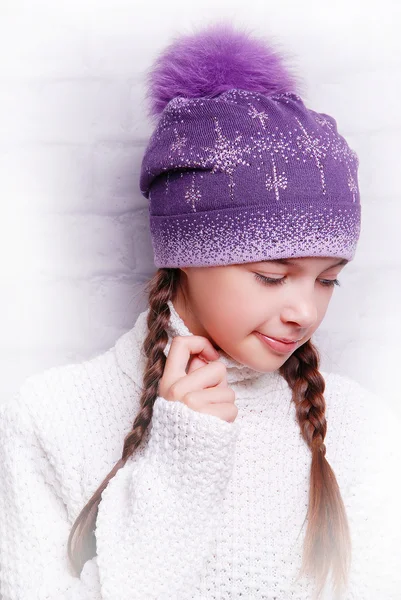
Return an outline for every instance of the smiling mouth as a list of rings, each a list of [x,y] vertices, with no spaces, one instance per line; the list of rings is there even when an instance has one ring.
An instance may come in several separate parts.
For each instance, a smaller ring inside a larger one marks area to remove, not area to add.
[[[271,349],[280,353],[281,354],[287,354],[292,351],[296,349],[298,342],[285,343],[274,339],[264,335],[257,331],[254,333],[262,340],[264,344],[268,345]]]
[[[257,331],[257,333],[259,333],[263,336],[278,342],[292,344],[296,343],[302,340],[302,338],[291,340],[292,339],[282,338],[276,338],[272,336],[269,336],[260,332]]]

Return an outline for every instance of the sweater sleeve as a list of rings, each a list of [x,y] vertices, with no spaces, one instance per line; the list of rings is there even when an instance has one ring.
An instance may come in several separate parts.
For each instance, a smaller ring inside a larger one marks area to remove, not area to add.
[[[4,600],[35,600],[63,598],[67,600],[97,600],[101,598],[98,578],[96,557],[85,564],[80,579],[72,576],[67,559],[67,542],[71,526],[67,519],[66,508],[54,488],[46,481],[41,466],[46,459],[36,437],[28,416],[18,405],[19,395],[14,402],[0,405],[0,463],[1,467],[0,488],[0,597]]]
[[[0,597],[5,600],[120,600],[176,598],[193,583],[201,570],[225,487],[231,475],[238,424],[225,422],[217,417],[193,411],[183,404],[158,397],[155,403],[149,438],[144,452],[130,458],[110,481],[101,498],[96,525],[97,555],[85,563],[79,579],[71,572],[67,552],[67,540],[72,527],[64,504],[51,483],[44,476],[43,461],[49,460],[39,442],[28,413],[17,402],[0,405],[0,461],[2,472],[0,480]]]
[[[349,584],[344,600],[374,600],[381,598],[388,600],[399,600],[401,596],[401,456],[399,437],[401,433],[401,419],[386,401],[355,383],[356,391],[362,395],[366,410],[366,420],[360,427],[360,436],[361,444],[358,448],[359,458],[355,466],[355,472],[345,499],[345,505],[349,519],[352,543],[352,559]]]
[[[128,463],[116,475],[102,494],[96,531],[99,567],[106,575],[103,582],[107,597],[111,600],[118,581],[119,600],[192,598],[196,591],[217,525],[225,489],[232,473],[239,422],[228,423],[214,416],[194,411],[181,402],[171,402],[159,396],[155,401],[150,437],[144,454],[139,461]]]

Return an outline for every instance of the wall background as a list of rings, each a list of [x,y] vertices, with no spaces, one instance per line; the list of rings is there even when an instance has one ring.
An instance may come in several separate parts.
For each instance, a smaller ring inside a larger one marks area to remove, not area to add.
[[[341,288],[336,288],[324,322],[314,336],[322,355],[322,368],[349,375],[377,393],[401,414],[398,349],[401,338],[401,206],[397,179],[401,171],[401,120],[400,101],[401,81],[400,4],[395,0],[338,0],[330,6],[314,0],[274,2],[206,0],[199,4],[173,0],[166,3],[113,0],[36,2],[34,8],[27,2],[0,0],[0,179],[1,207],[0,240],[0,364],[1,368],[0,401],[7,401],[28,375],[56,365],[84,360],[108,349],[129,328],[146,305],[142,287],[155,269],[147,219],[147,201],[139,192],[139,165],[153,127],[146,117],[144,73],[160,50],[176,35],[224,17],[280,44],[290,54],[304,81],[303,102],[312,109],[335,116],[339,130],[360,158],[359,177],[362,207],[362,232],[356,256],[340,275]]]

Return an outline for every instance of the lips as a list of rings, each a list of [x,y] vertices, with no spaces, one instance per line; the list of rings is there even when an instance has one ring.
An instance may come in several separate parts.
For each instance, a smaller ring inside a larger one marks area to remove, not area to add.
[[[297,339],[281,338],[277,338],[273,336],[265,334],[261,334],[261,335],[265,335],[264,336],[277,341],[285,343],[294,343],[299,341],[303,338]],[[259,331],[258,333],[260,333]]]
[[[291,352],[296,349],[298,342],[292,342],[288,343],[277,340],[264,335],[256,331],[255,334],[268,346],[273,350],[282,354],[287,354]]]
[[[277,338],[273,336],[265,336],[277,341],[285,343],[294,343],[299,341],[301,340],[296,339],[278,338]]]

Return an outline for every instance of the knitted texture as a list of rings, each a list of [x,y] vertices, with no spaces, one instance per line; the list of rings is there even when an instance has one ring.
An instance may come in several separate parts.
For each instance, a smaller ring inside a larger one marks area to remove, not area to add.
[[[151,90],[150,95],[156,113],[161,113],[142,160],[139,186],[142,194],[149,200],[149,214],[155,266],[161,267],[208,266],[257,261],[284,257],[327,256],[342,257],[352,261],[361,229],[361,211],[357,172],[359,163],[357,155],[337,129],[337,122],[333,117],[307,108],[295,89],[293,81],[268,43],[265,45],[225,26],[178,39],[159,56],[150,74]]]
[[[121,455],[124,436],[128,433],[138,409],[144,357],[141,347],[146,333],[147,310],[140,314],[133,328],[118,339],[114,348],[88,361],[50,369],[27,379],[14,399],[0,406],[0,595],[3,600],[138,600],[155,599],[188,600],[233,600],[246,599],[306,600],[312,598],[313,582],[306,578],[293,585],[300,566],[309,488],[310,452],[301,437],[288,385],[277,372],[260,374],[221,353],[220,359],[226,365],[229,385],[235,390],[238,415],[233,424],[189,408],[184,404],[157,397],[151,426],[140,448],[117,473],[103,493],[96,526],[97,556],[86,562],[80,579],[72,576],[67,559],[67,539],[75,518]],[[344,600],[399,600],[401,589],[400,558],[401,520],[399,508],[399,420],[383,401],[354,381],[334,373],[323,373],[326,381],[327,457],[338,479],[350,523],[353,546],[352,578]],[[171,304],[168,352],[174,335],[192,335]],[[323,600],[333,598],[328,585]]]

